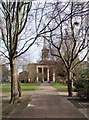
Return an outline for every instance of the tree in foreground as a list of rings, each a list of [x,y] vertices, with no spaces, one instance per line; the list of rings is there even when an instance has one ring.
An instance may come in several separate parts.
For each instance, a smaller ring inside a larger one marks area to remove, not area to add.
[[[64,15],[63,14],[59,14],[59,16],[55,20],[55,24],[58,24],[59,26],[55,31],[51,31],[50,27],[47,28],[52,32],[50,32],[50,38],[49,36],[48,40],[50,44],[50,50],[52,55],[56,57],[61,58],[61,59],[63,62],[64,63],[67,74],[68,88],[68,96],[72,96],[72,78],[71,74],[74,68],[86,58],[88,54],[87,45],[87,39],[88,41],[87,35],[89,31],[89,24],[87,24],[87,15],[89,12],[89,11],[88,7],[87,7],[89,3],[79,4],[80,3],[75,3],[71,2],[68,11],[65,12]],[[69,13],[70,14],[70,18],[62,23],[60,25],[59,22],[61,20],[63,20],[63,16],[65,16]],[[82,56],[80,60],[79,57],[81,55],[82,53]],[[57,7],[56,6],[57,10],[59,9],[58,5]],[[85,50],[85,52],[83,51]],[[84,52],[84,55],[83,53]]]
[[[0,27],[2,38],[3,42],[5,47],[8,52],[8,53],[5,54],[2,50],[2,53],[9,59],[10,63],[11,79],[11,98],[10,103],[12,103],[16,101],[17,99],[18,101],[18,88],[21,88],[19,87],[18,86],[18,82],[16,70],[15,66],[16,67],[15,63],[16,61],[15,59],[17,54],[18,40],[19,36],[22,32],[26,24],[28,16],[28,14],[31,8],[31,2],[26,3],[22,2],[2,2],[1,5],[1,13],[0,20],[2,25]],[[21,93],[20,92],[22,91],[19,91],[19,97]]]

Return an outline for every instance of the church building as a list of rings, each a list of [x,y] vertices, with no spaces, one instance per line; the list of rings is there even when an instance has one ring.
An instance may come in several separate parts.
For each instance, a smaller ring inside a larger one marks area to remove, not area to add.
[[[32,63],[28,65],[29,69],[28,73],[29,71],[29,81],[32,82],[40,82],[38,81],[43,82],[51,82],[51,81],[55,82],[55,66],[54,68],[55,64],[55,61],[51,60],[49,60],[49,50],[46,45],[46,39],[44,36],[44,40],[42,52],[42,60],[41,60],[37,63]]]

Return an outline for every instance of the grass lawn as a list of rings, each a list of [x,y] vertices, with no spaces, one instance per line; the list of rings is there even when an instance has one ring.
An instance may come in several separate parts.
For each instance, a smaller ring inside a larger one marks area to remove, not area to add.
[[[38,83],[23,83],[22,85],[21,83],[21,88],[23,91],[28,90],[33,90],[37,89],[40,84]]]
[[[63,91],[67,91],[67,85],[60,83],[53,83],[52,86],[58,90]]]
[[[34,90],[38,88],[39,84],[37,83],[21,83],[21,87],[22,91],[30,90]],[[2,87],[2,92],[10,92],[10,84],[3,84],[1,85],[0,86],[0,90]]]

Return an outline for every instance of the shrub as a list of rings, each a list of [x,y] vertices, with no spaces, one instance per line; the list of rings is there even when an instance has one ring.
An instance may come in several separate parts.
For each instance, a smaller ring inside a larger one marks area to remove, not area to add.
[[[77,96],[83,99],[89,99],[89,80],[87,78],[87,72],[85,72],[88,70],[83,71],[80,73],[78,75],[75,81],[74,80],[74,85],[77,91]]]

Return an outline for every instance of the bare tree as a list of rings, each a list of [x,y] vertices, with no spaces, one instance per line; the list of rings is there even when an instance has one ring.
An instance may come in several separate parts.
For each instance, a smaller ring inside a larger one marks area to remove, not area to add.
[[[16,58],[23,54],[35,43],[39,44],[38,43],[38,40],[36,43],[37,38],[39,37],[46,32],[46,33],[51,31],[47,30],[44,32],[48,25],[51,26],[53,20],[57,17],[59,13],[55,14],[54,17],[47,17],[54,13],[56,8],[56,4],[49,3],[47,3],[42,4],[38,3],[35,5],[34,3],[32,8],[32,2],[20,2],[16,1],[10,2],[4,2],[2,1],[0,5],[0,11],[1,13],[0,18],[1,26],[0,24],[1,36],[2,34],[1,40],[3,41],[1,50],[0,51],[5,57],[7,57],[10,63],[11,79],[11,98],[10,103],[13,103],[18,100],[18,95],[21,95],[21,92],[19,82],[17,78],[16,63]],[[64,8],[65,10],[68,5],[68,2],[63,8],[62,11]],[[55,26],[56,27],[52,29],[54,30],[59,26]],[[59,12],[63,12],[61,11],[59,10]],[[45,26],[44,24],[45,22]],[[18,93],[19,90],[19,94]]]
[[[85,59],[88,53],[87,48],[87,36],[89,28],[89,26],[85,24],[85,21],[87,16],[87,12],[89,12],[89,8],[88,10],[87,6],[89,3],[75,3],[71,2],[70,5],[69,9],[65,11],[64,16],[68,15],[68,11],[70,14],[70,18],[59,25],[59,23],[59,21],[62,21],[63,19],[63,15],[59,14],[58,18],[56,19],[55,20],[56,25],[57,24],[60,26],[55,30],[57,31],[51,31],[51,29],[49,26],[50,34],[50,39],[49,41],[50,45],[50,49],[56,49],[53,51],[51,51],[51,53],[53,56],[61,58],[65,66],[67,72],[68,86],[68,95],[71,96],[72,96],[72,86],[71,71],[80,63]],[[78,59],[81,54],[85,49],[85,53],[80,60]],[[58,6],[57,9],[59,9]],[[75,21],[76,20],[78,21]]]
[[[16,60],[15,59],[17,54],[18,38],[18,37],[22,32],[26,24],[28,16],[28,14],[31,8],[31,2],[26,3],[22,2],[2,2],[1,5],[1,13],[0,20],[2,24],[2,26],[0,26],[1,33],[3,42],[5,47],[8,52],[8,56],[6,52],[6,55],[2,50],[1,52],[8,58],[10,62],[11,78],[11,98],[10,103],[14,103],[18,98],[18,87],[17,83],[18,84],[17,80],[15,64]]]

